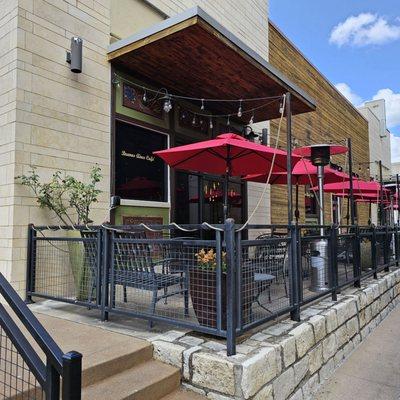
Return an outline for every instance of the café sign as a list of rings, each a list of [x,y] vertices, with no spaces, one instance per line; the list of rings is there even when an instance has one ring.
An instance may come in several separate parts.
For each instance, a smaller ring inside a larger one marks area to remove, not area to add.
[[[144,154],[137,152],[138,153],[133,153],[122,150],[121,152],[121,156],[146,161],[151,163],[155,161],[155,157],[152,155]]]

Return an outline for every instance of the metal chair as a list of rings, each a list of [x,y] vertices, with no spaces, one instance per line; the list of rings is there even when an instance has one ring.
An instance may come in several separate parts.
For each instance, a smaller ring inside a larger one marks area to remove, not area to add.
[[[114,236],[117,240],[114,243],[114,266],[113,271],[114,277],[114,297],[112,300],[112,306],[115,306],[115,285],[122,285],[124,293],[123,295],[125,304],[128,300],[127,291],[128,287],[152,292],[152,298],[149,309],[151,315],[155,315],[156,303],[162,299],[181,294],[184,296],[184,310],[185,316],[189,316],[189,302],[188,275],[186,271],[182,271],[181,275],[170,273],[169,266],[172,258],[165,258],[154,260],[152,256],[157,253],[155,244],[151,244],[146,238],[144,232],[114,232]],[[169,293],[168,289],[179,284],[179,288]],[[118,239],[128,239],[128,241],[119,242]],[[156,272],[156,267],[160,267],[161,272]],[[157,250],[162,255],[162,248]],[[154,324],[150,320],[150,328]],[[161,295],[158,292],[163,291]]]
[[[255,270],[254,278],[256,285],[256,298],[255,300],[260,307],[271,313],[271,311],[260,302],[260,297],[265,290],[268,290],[268,301],[271,302],[271,286],[275,280],[278,284],[281,278],[282,279],[286,297],[288,296],[287,283],[286,285],[287,267],[286,263],[287,257],[287,251],[288,245],[286,241],[281,241],[283,242],[268,243],[264,246],[257,246],[254,262]],[[261,240],[271,238],[271,235],[263,234],[257,237],[256,240]]]

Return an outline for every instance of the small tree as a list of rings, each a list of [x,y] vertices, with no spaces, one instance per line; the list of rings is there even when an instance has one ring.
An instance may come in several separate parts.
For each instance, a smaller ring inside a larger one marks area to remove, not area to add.
[[[102,177],[100,167],[96,165],[91,169],[90,176],[90,182],[86,184],[67,174],[63,179],[61,171],[56,171],[49,182],[42,182],[34,167],[25,175],[20,175],[15,178],[21,184],[30,188],[36,196],[38,204],[42,208],[46,208],[54,212],[61,222],[66,225],[87,224],[92,222],[89,217],[91,206],[98,201],[98,197],[101,192],[96,186],[100,181]],[[68,213],[69,208],[73,208],[76,213],[76,221]]]

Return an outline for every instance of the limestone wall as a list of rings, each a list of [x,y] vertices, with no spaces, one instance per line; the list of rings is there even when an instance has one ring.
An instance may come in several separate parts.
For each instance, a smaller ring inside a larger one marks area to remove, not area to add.
[[[400,269],[382,276],[377,280],[364,281],[361,289],[347,289],[336,302],[325,300],[307,308],[301,313],[301,322],[297,323],[288,319],[265,328],[261,328],[237,346],[236,356],[227,357],[225,343],[204,337],[185,335],[184,332],[172,331],[151,339],[154,347],[154,357],[182,369],[184,385],[191,390],[198,392],[213,400],[241,399],[264,400],[303,400],[311,399],[321,383],[332,375],[334,371],[388,314],[400,302]]]
[[[27,223],[32,222],[38,224],[59,223],[46,212],[38,208],[32,194],[27,188],[12,184],[15,176],[28,171],[31,166],[36,166],[41,177],[49,177],[57,169],[82,179],[87,179],[90,168],[96,163],[101,166],[104,177],[100,187],[104,192],[93,213],[93,219],[97,222],[104,221],[107,217],[109,193],[110,115],[110,66],[105,55],[110,39],[109,15],[110,11],[109,0],[19,0],[17,6],[7,14],[12,20],[17,34],[11,36],[14,62],[10,80],[6,79],[8,88],[16,79],[16,88],[11,93],[13,98],[12,109],[6,117],[13,131],[11,143],[8,147],[11,152],[6,156],[15,167],[7,169],[8,199],[3,191],[1,201],[12,205],[7,215],[0,223],[7,228],[7,247],[0,250],[0,260],[8,259],[13,267],[8,269],[1,265],[0,271],[5,272],[16,288],[22,292],[25,286],[26,243]],[[70,38],[75,35],[83,38],[83,70],[81,74],[72,74],[66,61],[66,50],[70,48]]]
[[[18,36],[18,13],[17,0],[0,0],[0,271],[8,278],[10,278],[13,255],[12,245],[13,241],[13,231],[12,222],[14,215],[13,207],[14,201],[13,195],[14,173],[14,162],[16,155],[15,150],[16,146],[14,142],[17,128],[16,115],[16,104],[17,100],[20,96],[20,92],[17,88],[17,76],[21,74],[18,69],[17,48],[21,41]]]

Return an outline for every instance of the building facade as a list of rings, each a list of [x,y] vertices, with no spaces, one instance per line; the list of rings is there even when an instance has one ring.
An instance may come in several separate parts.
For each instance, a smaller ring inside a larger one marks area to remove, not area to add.
[[[271,21],[269,27],[269,57],[270,63],[287,75],[295,83],[316,99],[317,103],[317,108],[315,112],[294,116],[293,121],[293,127],[294,145],[301,146],[319,143],[334,143],[346,145],[348,137],[352,140],[353,162],[357,167],[360,162],[369,162],[369,148],[368,122],[363,116],[327,79]],[[317,218],[315,194],[303,186],[299,186],[299,202],[300,222],[315,222]],[[271,203],[272,223],[282,223],[286,219],[285,211],[287,192],[285,187],[276,184],[272,189],[271,197],[275,200]],[[341,213],[342,225],[348,221],[349,210],[347,200],[342,201],[334,198],[329,194],[325,194],[325,221],[332,221]],[[368,206],[357,204],[358,220],[360,224],[367,224],[369,215]],[[347,155],[339,155],[332,158],[333,162],[348,171],[348,165]],[[276,120],[271,122],[271,141],[275,140],[278,124]],[[362,178],[368,179],[368,173],[365,167],[360,173]],[[353,172],[359,173],[358,169],[353,168]],[[282,139],[285,147],[285,134]]]
[[[87,181],[92,166],[99,165],[103,176],[100,185],[102,192],[90,215],[96,224],[109,220],[115,224],[145,222],[165,223],[171,221],[183,223],[208,221],[214,223],[222,221],[221,178],[171,171],[150,156],[154,150],[213,137],[218,133],[232,131],[242,134],[244,126],[250,123],[251,115],[241,118],[212,117],[213,127],[201,117],[201,104],[183,100],[175,104],[171,112],[164,113],[159,103],[155,106],[145,102],[146,88],[156,91],[164,87],[184,95],[199,82],[200,93],[207,92],[210,98],[222,93],[227,98],[257,97],[260,73],[269,80],[262,93],[269,96],[268,87],[293,92],[295,113],[308,113],[294,118],[294,137],[314,142],[328,138],[336,142],[352,136],[355,160],[369,160],[367,123],[363,117],[330,85],[268,20],[268,2],[264,0],[173,0],[10,0],[1,2],[0,13],[0,210],[0,269],[22,295],[25,287],[27,224],[59,224],[52,214],[40,208],[30,190],[16,183],[15,177],[35,167],[42,179],[49,179],[57,169]],[[265,196],[252,219],[254,223],[285,222],[286,197],[283,189],[274,186],[272,206],[268,189],[264,185],[232,179],[229,185],[231,214],[237,222],[245,222],[264,192]],[[83,39],[83,57],[82,74],[72,73],[65,57],[74,35]],[[139,32],[147,32],[141,39],[146,44],[160,40],[170,64],[163,64],[159,52],[147,53],[131,38]],[[167,19],[188,11],[192,6],[200,6],[212,21],[207,24],[198,16],[183,18],[175,26]],[[254,132],[270,128],[266,118],[255,115]],[[121,197],[121,204],[110,213],[110,198],[113,194]],[[203,50],[212,51],[212,44],[219,50],[208,60],[202,58]],[[168,22],[168,38],[160,38],[164,32],[153,27]],[[268,109],[274,118],[278,117],[279,101]],[[198,32],[208,39],[201,43],[189,32]],[[317,97],[319,113],[307,112],[316,109],[311,96]],[[225,80],[216,80],[229,67]],[[270,130],[272,139],[277,125],[273,122]],[[283,131],[280,147],[286,146]],[[179,36],[180,26],[188,35]],[[334,162],[345,164],[343,157]],[[209,69],[201,70],[201,65],[207,65]],[[225,108],[224,114],[233,111]],[[300,199],[305,195],[301,188]]]
[[[392,174],[391,153],[390,133],[386,125],[386,113],[385,102],[384,98],[379,100],[376,100],[365,102],[363,106],[359,108],[360,113],[367,119],[368,123],[369,141],[370,145],[369,149],[370,153],[369,164],[362,160],[357,167],[360,169],[368,168],[370,177],[379,181],[382,172],[383,181],[390,180]],[[371,208],[371,222],[378,225],[378,205],[372,203]]]
[[[128,36],[198,4],[261,57],[268,59],[268,3],[264,0],[239,1],[183,0],[173,1],[155,0],[10,0],[0,2],[0,172],[1,176],[0,209],[0,269],[20,292],[24,291],[25,285],[27,224],[31,222],[38,224],[58,223],[50,213],[38,207],[35,198],[27,188],[15,183],[15,176],[26,173],[34,166],[41,177],[48,179],[57,169],[85,180],[94,164],[101,166],[103,178],[100,187],[102,191],[99,203],[93,208],[92,219],[96,222],[109,221],[110,176],[115,176],[111,168],[111,116],[115,111],[112,105],[113,90],[118,90],[112,83],[111,63],[107,59],[108,46],[114,41]],[[124,216],[140,215],[154,217],[161,215],[164,223],[169,220],[170,205],[168,200],[161,208],[141,201],[127,200],[114,216],[116,222],[122,222]],[[72,73],[66,61],[66,51],[70,48],[71,36],[80,36],[83,41],[83,68],[80,74]],[[257,194],[260,188],[255,183],[248,191]],[[270,207],[259,208],[264,218]]]

